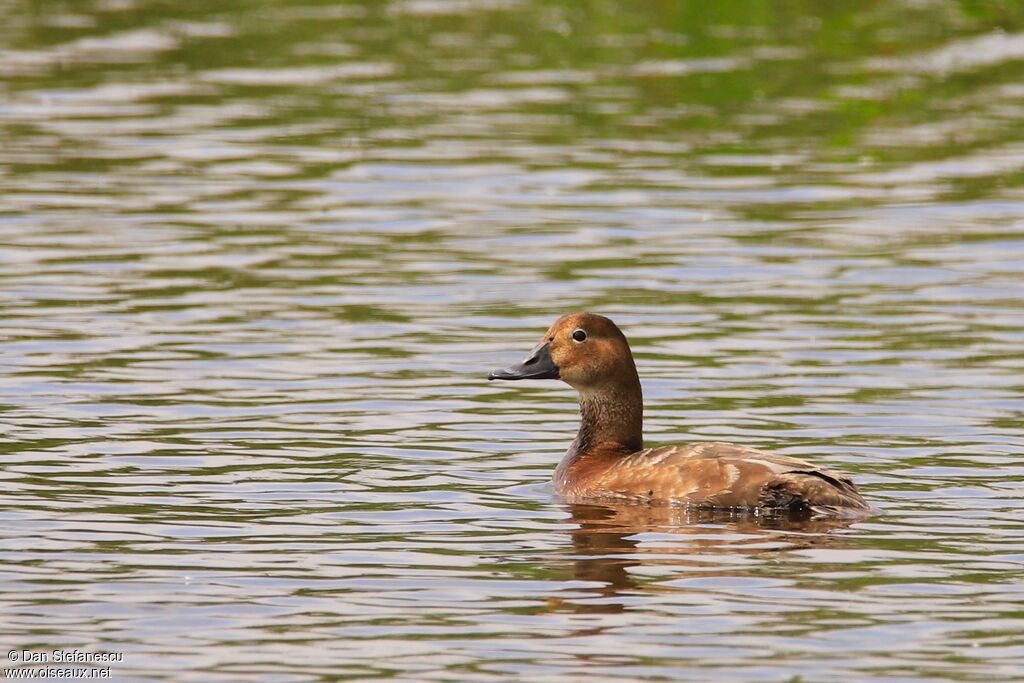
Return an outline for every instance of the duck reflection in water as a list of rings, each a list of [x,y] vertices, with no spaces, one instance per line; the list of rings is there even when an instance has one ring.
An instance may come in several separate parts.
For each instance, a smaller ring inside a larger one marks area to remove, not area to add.
[[[573,579],[600,584],[582,591],[589,593],[583,598],[551,598],[546,606],[549,611],[569,610],[579,613],[618,613],[626,610],[625,601],[614,598],[636,591],[676,590],[640,582],[644,571],[630,572],[634,569],[662,567],[668,573],[677,568],[681,576],[691,576],[690,571],[704,569],[716,576],[746,575],[745,564],[724,561],[723,556],[751,556],[823,548],[837,548],[845,545],[845,535],[835,533],[859,520],[850,517],[816,516],[785,510],[769,512],[632,505],[616,505],[574,503],[565,506],[571,517],[571,571]],[[643,535],[657,535],[656,540],[645,541]],[[573,595],[578,595],[581,589],[572,588]]]

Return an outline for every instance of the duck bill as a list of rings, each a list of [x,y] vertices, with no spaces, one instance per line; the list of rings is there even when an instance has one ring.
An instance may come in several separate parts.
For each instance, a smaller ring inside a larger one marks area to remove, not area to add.
[[[559,378],[559,370],[552,360],[550,354],[549,344],[544,344],[539,347],[526,359],[522,363],[503,369],[491,371],[488,375],[488,380],[557,379]]]

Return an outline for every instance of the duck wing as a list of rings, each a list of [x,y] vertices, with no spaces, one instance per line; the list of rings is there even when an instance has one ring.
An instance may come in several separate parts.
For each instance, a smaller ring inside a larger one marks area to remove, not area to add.
[[[604,474],[602,486],[631,498],[639,498],[666,504],[688,504],[704,507],[741,508],[768,508],[827,512],[841,509],[870,510],[849,477],[796,458],[778,455],[744,446],[722,442],[702,442],[687,445],[667,446],[640,451],[620,460]]]

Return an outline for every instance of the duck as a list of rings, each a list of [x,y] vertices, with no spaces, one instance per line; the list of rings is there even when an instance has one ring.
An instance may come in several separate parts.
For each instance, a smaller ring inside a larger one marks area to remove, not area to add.
[[[578,392],[580,413],[579,431],[553,474],[554,493],[569,503],[614,502],[762,512],[775,511],[819,515],[866,514],[873,509],[858,491],[850,477],[794,457],[779,455],[743,445],[714,441],[643,448],[643,390],[628,341],[618,326],[609,318],[594,313],[578,312],[560,316],[521,363],[489,372],[487,380],[561,380]]]

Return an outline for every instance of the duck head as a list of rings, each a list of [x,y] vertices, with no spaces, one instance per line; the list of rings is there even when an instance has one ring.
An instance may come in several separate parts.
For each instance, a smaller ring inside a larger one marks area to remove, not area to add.
[[[562,316],[554,323],[524,361],[516,365],[490,372],[488,380],[560,379],[582,393],[622,379],[635,381],[636,370],[628,343],[620,329],[607,317],[589,313],[573,313]]]

